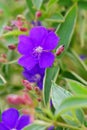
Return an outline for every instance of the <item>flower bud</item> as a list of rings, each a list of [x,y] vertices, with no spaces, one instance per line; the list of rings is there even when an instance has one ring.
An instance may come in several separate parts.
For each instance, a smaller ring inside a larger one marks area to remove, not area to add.
[[[42,16],[42,12],[41,11],[37,11],[35,15],[37,19],[38,18]]]
[[[27,91],[28,90],[32,90],[32,86],[30,82],[27,80],[22,80],[22,82],[23,84]]]
[[[22,99],[23,98],[18,95],[12,94],[10,95],[8,95],[7,97],[7,101],[10,105],[11,104],[17,105],[24,104],[24,100]]]
[[[63,45],[59,46],[59,47],[56,51],[56,56],[59,56],[64,50],[64,45]]]
[[[15,50],[16,48],[16,46],[12,44],[13,45],[8,45],[8,48],[11,50]]]
[[[40,102],[43,100],[40,98],[37,99],[39,103]]]
[[[22,27],[21,26],[19,30],[23,32],[27,32],[28,30],[28,28]]]
[[[6,26],[5,25],[4,30],[8,31],[12,31],[14,29],[10,26]]]

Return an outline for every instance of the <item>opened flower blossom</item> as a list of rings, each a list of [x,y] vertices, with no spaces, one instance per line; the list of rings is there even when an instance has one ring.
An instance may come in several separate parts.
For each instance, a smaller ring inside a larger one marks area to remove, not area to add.
[[[54,61],[55,57],[53,53],[51,51],[55,49],[57,46],[59,41],[59,37],[52,31],[49,32],[45,27],[39,26],[41,27],[35,27],[30,30],[30,32],[29,36],[24,35],[20,35],[19,38],[18,50],[22,55],[23,56],[19,59],[18,63],[25,68],[29,70],[33,68],[36,64],[39,64],[40,68],[44,68],[51,67]]]
[[[42,68],[41,69],[37,63],[34,68],[30,70],[24,69],[23,74],[25,78],[29,81],[37,84],[37,85],[41,90],[43,87],[43,79],[45,71],[46,70]]]
[[[17,109],[13,108],[10,108],[6,110],[2,113],[2,122],[0,122],[0,130],[23,130],[24,127],[31,123],[30,118],[30,116],[26,115],[19,116],[19,113]]]

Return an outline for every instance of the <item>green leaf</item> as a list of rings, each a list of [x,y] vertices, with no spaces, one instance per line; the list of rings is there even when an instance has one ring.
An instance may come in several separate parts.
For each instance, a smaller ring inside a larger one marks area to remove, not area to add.
[[[80,1],[79,0],[78,5],[80,9],[84,9],[87,10],[87,1],[82,0],[84,1]]]
[[[64,19],[62,15],[58,13],[53,14],[50,18],[45,19],[46,21],[53,22],[60,22],[58,23],[63,22],[64,22]]]
[[[58,108],[56,109],[56,113],[59,115],[64,113],[69,110],[72,110],[78,108],[82,108],[80,107],[84,108],[82,107],[86,108],[85,107],[87,108],[87,96],[72,96],[74,97],[70,97],[64,100]]]
[[[67,13],[65,17],[65,20],[62,24],[61,22],[60,28],[58,25],[58,28],[56,32],[60,38],[59,47],[61,45],[65,45],[65,49],[64,53],[66,51],[69,46],[71,40],[74,30],[76,22],[77,12],[77,6],[75,5],[71,8],[70,9]],[[63,54],[62,52],[61,56]]]
[[[62,75],[64,78],[69,79],[75,80],[85,85],[87,85],[87,82],[82,78],[74,72],[72,71],[64,71]]]
[[[48,5],[48,7],[52,6],[52,5],[58,1],[59,0],[49,0]]]
[[[34,124],[30,125],[27,127],[23,129],[25,130],[46,130],[46,126],[39,124]]]
[[[51,84],[53,79],[55,82],[59,71],[59,67],[51,67],[53,68],[48,68],[46,71],[45,77],[44,80],[44,86],[43,84],[44,88],[44,92],[43,90],[44,94],[44,101],[46,105],[49,101],[50,96]]]
[[[18,36],[22,34],[27,34],[18,30],[13,30],[15,31],[8,32],[4,34],[1,36],[0,35],[1,38],[5,37],[14,36]]]
[[[76,81],[72,80],[67,80],[68,83],[71,91],[75,94],[78,95],[83,95],[87,96],[87,90],[86,86],[85,86],[82,84]]]
[[[32,0],[26,0],[26,2],[30,12],[30,14],[31,12],[34,16],[35,12],[33,8],[33,5]]]
[[[72,94],[68,91],[63,88],[62,88],[58,86],[53,82],[52,87],[52,101],[54,106],[56,110],[59,108],[60,108],[62,102],[66,99],[72,96]],[[71,125],[76,126],[78,125],[79,127],[79,122],[78,124],[79,120],[82,124],[84,120],[84,115],[82,111],[83,110],[78,109],[74,111],[70,110],[69,111],[62,114],[61,117],[64,119],[62,120],[66,120],[64,121]],[[80,119],[80,115],[82,115],[82,116]],[[78,117],[79,114],[79,119]]]
[[[0,73],[0,85],[6,84],[6,81],[2,75]]]
[[[79,64],[77,65],[81,67],[79,68],[83,68],[82,69],[85,73],[87,70],[87,66],[85,64],[76,53],[75,51],[71,50],[70,50],[66,53],[74,63]]]
[[[59,86],[57,86],[53,81],[52,86],[52,101],[55,108],[56,110],[58,108],[64,99],[72,95],[71,94],[69,91],[68,91],[64,89]]]
[[[34,6],[39,10],[43,2],[43,0],[32,0]]]

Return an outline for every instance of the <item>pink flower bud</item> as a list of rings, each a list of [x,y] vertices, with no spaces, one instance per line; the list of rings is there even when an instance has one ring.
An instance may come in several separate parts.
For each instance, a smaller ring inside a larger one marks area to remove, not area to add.
[[[5,54],[1,54],[1,57],[5,59],[7,58],[7,55]]]
[[[59,46],[59,47],[56,51],[56,56],[59,56],[64,50],[64,45],[63,45]]]
[[[15,50],[16,48],[16,46],[12,44],[13,45],[8,45],[8,48],[11,50]]]
[[[12,31],[14,29],[10,26],[6,26],[5,25],[4,30],[8,31]]]
[[[22,99],[23,98],[19,96],[14,94],[10,94],[12,95],[8,95],[7,98],[8,103],[11,104],[17,105],[24,104],[24,100]]]
[[[34,89],[37,93],[38,92],[40,91],[39,87],[35,86]]]
[[[40,102],[43,100],[40,98],[37,99],[39,103]]]
[[[30,96],[26,93],[23,95],[24,104],[32,105],[33,103],[33,102]]]
[[[37,11],[35,15],[37,19],[38,18],[42,16],[42,12],[41,11]]]
[[[21,26],[19,30],[23,32],[27,32],[28,30],[28,28],[22,27]]]
[[[22,80],[22,82],[24,86],[27,90],[32,90],[32,86],[30,82],[27,80]]]
[[[23,25],[24,23],[20,20],[14,20],[12,21],[11,22],[12,26],[14,26],[18,28],[19,30]]]

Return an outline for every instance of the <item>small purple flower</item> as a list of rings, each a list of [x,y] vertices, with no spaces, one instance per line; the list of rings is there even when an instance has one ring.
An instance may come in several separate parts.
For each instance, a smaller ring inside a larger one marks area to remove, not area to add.
[[[35,67],[30,70],[24,69],[23,74],[24,76],[28,81],[36,83],[39,88],[42,89],[43,85],[43,79],[45,71],[45,69],[41,68],[43,69],[40,68],[38,64],[36,65],[35,66]]]
[[[30,23],[34,26],[42,26],[42,25],[41,21],[33,21]]]
[[[54,126],[50,126],[47,130],[54,130]]]
[[[59,41],[59,38],[53,31],[49,32],[48,31],[45,27],[39,26],[41,27],[35,27],[31,29],[30,34],[29,36],[24,35],[20,35],[19,38],[18,50],[23,56],[19,59],[18,63],[25,68],[29,70],[33,68],[36,64],[39,64],[40,68],[44,68],[51,67],[54,61],[55,57],[53,53],[51,51],[56,48]]]
[[[19,114],[18,110],[14,108],[12,108],[5,110],[2,114],[2,122],[0,122],[0,130],[21,130],[30,123],[30,117],[27,115],[25,115],[19,116]]]
[[[87,57],[86,55],[80,55],[80,59],[83,60],[85,60]]]

